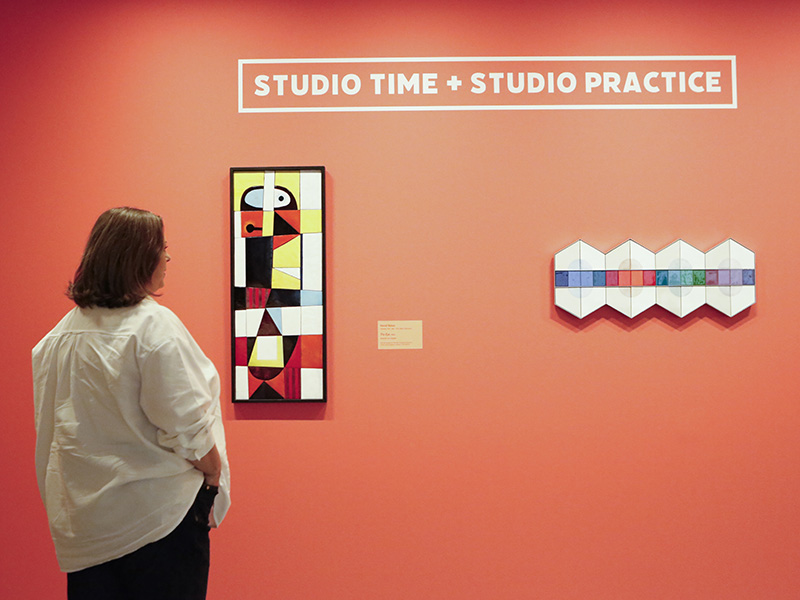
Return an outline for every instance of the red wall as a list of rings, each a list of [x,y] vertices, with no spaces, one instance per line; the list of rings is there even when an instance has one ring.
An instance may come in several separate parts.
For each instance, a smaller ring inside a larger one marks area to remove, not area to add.
[[[29,350],[70,306],[62,294],[95,216],[110,206],[129,204],[150,208],[165,217],[172,258],[163,303],[177,311],[229,383],[228,169],[232,166],[325,165],[328,172],[329,404],[297,407],[233,406],[223,398],[233,477],[233,508],[214,536],[210,599],[516,599],[795,599],[800,588],[800,415],[797,390],[800,280],[797,275],[800,168],[800,8],[795,2],[535,2],[408,2],[381,9],[374,3],[185,2],[82,2],[55,0],[3,8],[0,42],[3,208],[1,277],[5,423],[0,441],[5,467],[0,597],[22,599],[59,598],[65,583],[57,568],[35,482]],[[237,114],[237,58],[658,55],[729,54],[738,56],[738,110],[283,114]],[[552,307],[552,254],[580,237],[604,252],[631,237],[654,252],[680,237],[704,251],[731,236],[757,253],[757,305],[731,319],[706,306],[682,320],[657,307],[631,320],[606,307],[581,322]],[[386,319],[423,319],[423,351],[377,351],[376,323]]]

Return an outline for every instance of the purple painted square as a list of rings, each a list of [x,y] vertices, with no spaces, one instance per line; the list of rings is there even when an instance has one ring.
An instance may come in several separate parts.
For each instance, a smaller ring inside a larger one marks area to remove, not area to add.
[[[730,271],[729,269],[720,269],[718,272],[718,284],[722,286],[727,286],[731,284]]]

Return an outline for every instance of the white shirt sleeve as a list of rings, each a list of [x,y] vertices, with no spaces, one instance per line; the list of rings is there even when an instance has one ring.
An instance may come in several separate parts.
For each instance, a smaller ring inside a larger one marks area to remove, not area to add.
[[[215,400],[202,371],[202,366],[206,361],[198,359],[196,347],[190,340],[177,336],[165,341],[145,354],[141,366],[140,405],[147,418],[158,429],[157,438],[159,444],[188,460],[198,460],[208,453],[215,444],[213,432]]]

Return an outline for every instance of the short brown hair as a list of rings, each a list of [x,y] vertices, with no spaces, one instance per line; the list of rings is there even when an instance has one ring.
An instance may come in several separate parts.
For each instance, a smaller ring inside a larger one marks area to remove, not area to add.
[[[80,263],[67,290],[67,296],[82,308],[95,306],[111,308],[137,305],[147,294],[146,287],[150,281],[161,257],[164,246],[163,222],[161,217],[145,210],[127,207],[109,209],[99,216],[92,229]]]

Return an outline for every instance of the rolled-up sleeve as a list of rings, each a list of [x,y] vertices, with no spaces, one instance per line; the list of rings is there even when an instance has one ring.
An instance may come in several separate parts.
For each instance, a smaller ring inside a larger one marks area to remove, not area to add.
[[[165,341],[146,353],[141,362],[141,378],[140,405],[147,418],[157,429],[158,443],[188,460],[198,460],[207,454],[215,444],[213,433],[215,401],[194,354],[195,350],[190,343],[179,338],[173,338]]]

